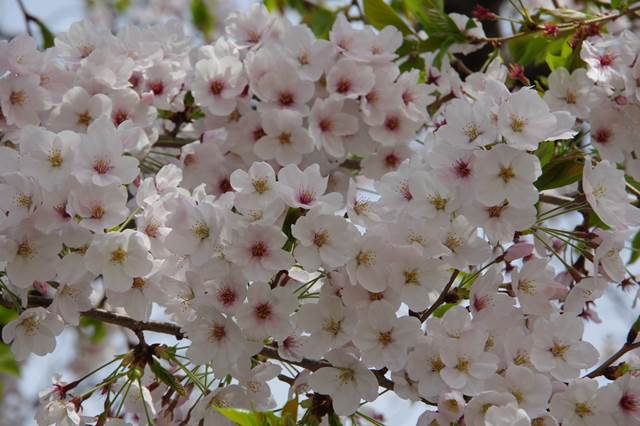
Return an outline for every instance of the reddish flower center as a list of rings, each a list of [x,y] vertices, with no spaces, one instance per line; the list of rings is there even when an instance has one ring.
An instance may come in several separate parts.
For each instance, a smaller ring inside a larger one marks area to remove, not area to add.
[[[410,91],[407,90],[402,93],[402,99],[404,102],[406,106],[414,100],[413,95]]]
[[[102,159],[98,160],[94,163],[93,168],[98,174],[102,175],[108,173],[111,168],[110,162],[106,160]]]
[[[637,411],[640,407],[640,402],[636,396],[632,394],[625,393],[622,397],[619,402],[619,406],[625,411]]]
[[[298,202],[302,204],[307,205],[311,204],[315,199],[315,194],[307,190],[301,190],[298,197]]]
[[[225,177],[220,181],[218,186],[220,191],[223,193],[229,192],[234,190],[233,189],[232,186],[231,186],[229,178]]]
[[[263,129],[262,127],[257,127],[252,133],[252,135],[254,142],[260,139],[266,135],[266,133]]]
[[[215,324],[212,328],[210,334],[211,338],[216,341],[220,341],[226,337],[226,330],[224,326],[223,325]]]
[[[599,58],[600,65],[604,67],[612,65],[614,61],[614,57],[612,55],[608,54],[605,54]]]
[[[272,314],[272,309],[270,304],[268,303],[262,303],[257,305],[256,305],[254,309],[254,313],[256,317],[257,318],[261,320],[265,320],[269,318]]]
[[[348,80],[343,78],[338,81],[336,85],[336,92],[339,93],[344,94],[349,92],[351,88],[351,82]]]
[[[210,90],[211,94],[215,96],[219,96],[224,89],[225,87],[224,81],[218,80],[213,80],[210,84]]]
[[[267,254],[268,250],[267,246],[262,242],[256,242],[251,248],[251,253],[253,257],[257,257],[259,258],[263,257]]]
[[[390,116],[392,117],[387,117],[385,121],[385,128],[390,131],[394,131],[398,129],[400,124],[400,119],[396,116]]]
[[[113,119],[114,124],[117,126],[128,119],[128,113],[124,111],[120,110],[114,114]]]
[[[227,306],[231,305],[235,302],[237,297],[236,292],[232,289],[228,287],[223,289],[218,292],[217,297],[218,300],[222,305]]]
[[[285,106],[286,107],[290,106],[294,103],[294,99],[293,95],[289,92],[281,92],[279,96],[278,101],[281,106]]]
[[[457,176],[462,178],[467,177],[471,174],[471,169],[469,165],[466,161],[462,160],[457,160],[455,164],[454,165],[454,169]]]
[[[321,120],[320,120],[318,124],[319,129],[323,132],[326,132],[331,130],[332,126],[332,124],[330,120],[326,118],[325,118]]]
[[[156,96],[162,94],[164,90],[164,85],[162,81],[156,81],[158,82],[153,82],[149,84],[149,88]]]
[[[605,128],[601,128],[596,131],[593,135],[594,139],[598,142],[602,144],[604,144],[608,143],[611,136],[611,132],[610,130]]]
[[[385,158],[385,164],[390,168],[391,168],[395,169],[398,165],[400,160],[394,153],[389,153]]]

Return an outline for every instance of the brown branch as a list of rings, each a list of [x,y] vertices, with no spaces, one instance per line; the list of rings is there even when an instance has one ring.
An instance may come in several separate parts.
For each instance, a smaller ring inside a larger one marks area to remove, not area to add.
[[[593,378],[607,374],[608,368],[620,358],[628,352],[632,351],[640,347],[640,342],[633,343],[626,343],[615,353],[611,356],[599,366],[584,377]]]
[[[618,13],[600,16],[594,18],[569,22],[558,26],[558,31],[562,33],[576,29],[583,26],[602,23],[628,15],[635,15],[636,11],[640,10],[640,4]],[[469,41],[472,44],[477,44],[488,43],[498,47],[503,43],[511,40],[542,32],[546,30],[545,26],[537,25],[534,28],[518,32],[510,35],[499,37],[476,38]]]
[[[102,309],[92,309],[81,313],[83,317],[99,320],[103,322],[120,326],[130,329],[140,338],[143,331],[150,331],[174,336],[178,340],[182,339],[186,337],[182,332],[178,325],[166,322],[138,321],[126,316],[118,314]],[[279,356],[277,349],[265,345],[259,354],[263,357],[289,363],[295,365],[302,367],[311,371],[315,371],[323,367],[330,367],[331,365],[324,361],[319,361],[307,359],[303,359],[297,362],[286,360]],[[394,382],[385,377],[384,372],[379,370],[371,370],[376,376],[379,386],[389,390],[393,390]],[[52,300],[42,296],[29,296],[28,307],[47,307],[51,304]],[[0,305],[10,309],[16,308],[14,304],[0,295]],[[434,403],[423,399],[424,403],[435,405]]]
[[[424,322],[437,308],[444,304],[448,293],[451,287],[455,281],[460,271],[456,269],[452,274],[448,282],[443,289],[440,294],[438,298],[431,306],[428,310],[419,316],[420,322]]]

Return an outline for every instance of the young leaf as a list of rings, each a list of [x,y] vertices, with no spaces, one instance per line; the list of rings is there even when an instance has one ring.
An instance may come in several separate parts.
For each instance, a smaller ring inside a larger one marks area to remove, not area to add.
[[[153,360],[150,364],[150,368],[153,373],[156,377],[159,380],[175,391],[178,395],[184,396],[187,394],[183,386],[177,381],[172,373],[167,370],[157,361]]]
[[[632,264],[636,262],[640,256],[640,231],[635,234],[635,235],[632,241],[632,245],[631,254],[627,264]]]
[[[0,373],[14,375],[12,376],[19,377],[20,375],[20,366],[16,360],[9,346],[0,342]]]
[[[366,21],[375,27],[375,28],[380,29],[390,25],[395,27],[405,35],[413,34],[413,32],[407,25],[389,5],[382,0],[364,0],[364,13]]]
[[[214,18],[211,13],[204,0],[192,0],[191,2],[190,9],[194,25],[206,38],[213,31],[214,23]]]
[[[574,160],[563,160],[563,161],[548,163],[542,170],[542,174],[534,184],[539,191],[562,187],[578,181],[582,176],[583,164]]]
[[[41,32],[43,40],[43,47],[46,49],[54,46],[54,41],[55,37],[53,34],[44,23],[40,20],[33,21],[37,24]]]

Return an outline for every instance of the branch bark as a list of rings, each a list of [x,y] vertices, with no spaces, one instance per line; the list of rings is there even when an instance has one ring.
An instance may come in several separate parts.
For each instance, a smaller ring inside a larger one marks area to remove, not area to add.
[[[182,339],[186,337],[181,331],[179,326],[168,322],[138,321],[126,316],[118,314],[102,309],[95,308],[81,313],[83,317],[99,320],[109,324],[116,325],[127,328],[133,331],[138,335],[144,331],[150,331],[174,336],[178,340]],[[328,362],[304,359],[298,362],[286,360],[280,357],[276,348],[265,345],[259,354],[264,357],[296,365],[302,367],[311,371],[315,371],[323,367],[329,367],[331,366]],[[51,304],[52,300],[46,297],[38,296],[29,296],[28,303],[28,307],[47,307]],[[371,370],[376,376],[379,386],[389,390],[393,390],[394,382],[385,377],[384,372],[377,370]],[[9,300],[0,295],[0,305],[10,309],[15,308],[15,305]],[[434,403],[423,399],[422,401],[428,404],[435,405]]]

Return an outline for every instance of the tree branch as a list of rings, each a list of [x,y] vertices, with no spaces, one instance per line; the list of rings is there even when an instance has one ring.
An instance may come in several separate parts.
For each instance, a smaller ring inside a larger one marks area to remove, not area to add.
[[[632,351],[640,347],[640,342],[633,343],[626,343],[615,353],[594,370],[584,377],[593,378],[606,374],[609,367],[620,358],[628,352]]]
[[[420,315],[419,319],[421,323],[425,321],[433,312],[445,302],[448,293],[451,287],[455,281],[460,271],[456,269],[452,274],[448,282],[443,289],[440,294],[438,298],[431,306],[427,311]]]
[[[126,316],[107,311],[107,310],[95,308],[81,313],[84,317],[98,320],[107,323],[127,328],[134,331],[139,337],[143,331],[150,331],[174,336],[178,340],[182,339],[186,337],[181,331],[179,326],[168,322],[138,321]],[[286,360],[280,357],[276,348],[266,346],[258,353],[264,357],[288,363],[302,367],[311,371],[315,371],[323,367],[332,367],[328,362],[312,360],[305,358],[298,362]],[[46,297],[40,296],[29,296],[28,303],[28,307],[47,307],[51,304],[52,300]],[[385,377],[383,371],[371,370],[376,376],[379,386],[389,390],[393,390],[394,382]],[[3,296],[0,296],[0,305],[10,309],[14,309],[15,305]],[[423,399],[422,401],[428,404],[435,405],[434,403]]]

